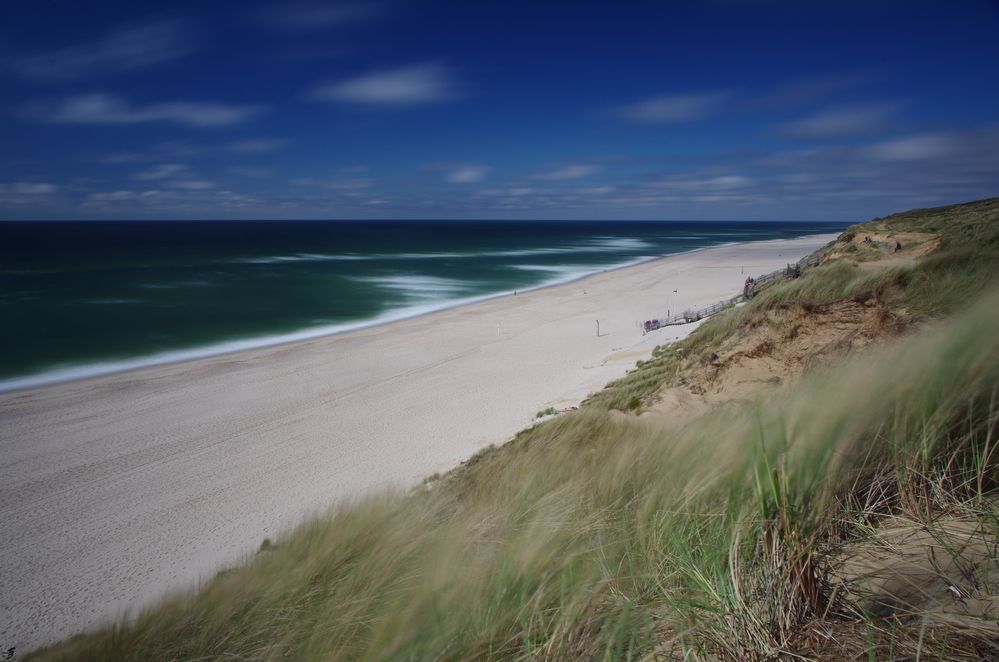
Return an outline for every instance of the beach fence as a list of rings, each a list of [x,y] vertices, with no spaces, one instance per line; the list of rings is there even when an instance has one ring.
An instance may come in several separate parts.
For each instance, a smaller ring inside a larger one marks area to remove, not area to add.
[[[743,293],[700,309],[688,310],[676,315],[667,315],[660,319],[647,320],[643,323],[643,327],[646,332],[669,326],[688,324],[704,319],[734,305],[751,299],[759,287],[769,282],[783,278],[797,278],[804,269],[817,265],[820,261],[820,257],[814,254],[805,257],[795,263],[788,263],[785,268],[762,275],[748,281]]]

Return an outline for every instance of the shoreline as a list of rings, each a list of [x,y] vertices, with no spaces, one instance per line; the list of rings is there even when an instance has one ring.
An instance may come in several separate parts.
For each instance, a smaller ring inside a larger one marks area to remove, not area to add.
[[[0,607],[0,636],[23,651],[135,614],[169,592],[190,589],[216,572],[250,557],[265,537],[276,538],[309,517],[385,489],[406,489],[436,471],[445,471],[489,444],[502,443],[532,422],[538,409],[576,403],[624,373],[654,348],[696,328],[696,324],[643,334],[638,322],[660,314],[664,302],[676,308],[711,303],[732,295],[746,273],[771,271],[824,245],[834,234],[786,240],[766,240],[702,249],[590,274],[574,280],[359,330],[0,394],[0,450],[5,458],[0,498],[0,573],[20,579]]]
[[[310,340],[378,327],[509,296],[515,296],[515,292],[532,292],[581,281],[601,273],[607,273],[677,256],[694,254],[702,251],[756,242],[727,242],[719,244],[672,253],[640,258],[620,264],[553,279],[524,289],[502,291],[483,295],[395,309],[372,318],[337,324],[312,327],[275,334],[239,338],[193,347],[176,349],[142,356],[52,366],[41,371],[11,378],[0,378],[0,394],[23,391],[59,384],[136,371],[151,367],[181,363],[241,352],[293,344]],[[804,235],[794,239],[806,239],[814,235]]]

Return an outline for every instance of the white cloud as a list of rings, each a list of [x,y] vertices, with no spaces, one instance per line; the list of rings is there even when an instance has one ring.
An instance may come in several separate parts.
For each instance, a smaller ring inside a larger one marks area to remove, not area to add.
[[[817,75],[790,80],[755,101],[753,105],[775,108],[786,108],[816,102],[853,89],[867,85],[877,80],[881,76],[873,71],[862,73],[846,73]]]
[[[702,119],[718,111],[731,96],[731,92],[718,91],[714,92],[674,95],[663,95],[618,108],[616,115],[632,122],[651,124],[663,124],[693,121]]]
[[[57,191],[58,187],[52,183],[34,182],[13,182],[15,183],[5,184],[0,183],[0,195],[5,195],[9,194],[16,195],[28,195],[30,196],[51,194]]]
[[[183,164],[170,163],[157,165],[131,175],[131,180],[147,182],[157,182],[156,185],[164,188],[194,191],[214,189],[218,186],[212,181],[195,178],[195,175],[187,165]]]
[[[199,186],[181,190],[164,190],[160,189],[138,190],[119,190],[90,193],[81,204],[85,208],[134,208],[166,213],[176,211],[200,214],[216,205],[223,208],[234,207],[247,207],[257,205],[258,201],[254,197],[229,190],[218,190]]]
[[[952,136],[944,134],[923,134],[881,142],[869,147],[868,154],[873,158],[885,161],[907,161],[937,158],[952,153],[958,145]]]
[[[575,165],[568,165],[546,173],[542,173],[534,176],[534,180],[561,181],[583,178],[595,173],[600,169],[597,165],[577,164]]]
[[[213,182],[205,180],[178,180],[165,183],[165,186],[171,188],[187,190],[207,190],[216,188],[216,184]]]
[[[261,12],[260,18],[262,23],[268,27],[286,31],[307,31],[347,25],[371,19],[380,13],[380,6],[371,2],[324,4],[313,2],[294,2],[275,5]]]
[[[336,191],[347,192],[357,191],[368,188],[374,185],[375,180],[370,178],[347,178],[327,180],[321,180],[309,177],[310,178],[299,178],[291,180],[291,185],[306,187],[324,188]]]
[[[459,95],[457,87],[452,75],[445,67],[437,63],[426,63],[411,66],[377,72],[320,87],[313,92],[313,97],[321,100],[385,106],[409,106],[440,102],[455,98]]]
[[[88,200],[95,202],[116,202],[136,199],[140,196],[140,192],[128,190],[116,190],[116,191],[92,193],[87,196]],[[153,191],[148,191],[145,193],[153,193]]]
[[[122,28],[112,31],[95,41],[59,50],[36,53],[7,60],[6,65],[23,77],[36,80],[59,80],[95,74],[127,72],[183,57],[195,51],[195,43],[190,26],[178,21],[158,21]]]
[[[369,178],[348,178],[346,179],[338,179],[327,181],[322,185],[326,188],[337,191],[354,191],[369,188],[374,185],[374,180]]]
[[[801,119],[786,123],[781,126],[782,131],[788,135],[801,138],[825,138],[848,137],[872,132],[884,126],[897,109],[897,104],[879,103],[870,103],[834,107]]]
[[[253,178],[265,178],[271,176],[272,172],[270,169],[264,168],[245,166],[238,165],[227,168],[228,172],[239,176]]]
[[[286,145],[287,141],[279,139],[248,139],[230,143],[224,147],[226,150],[238,153],[263,153],[278,150]]]
[[[124,164],[139,163],[152,160],[151,155],[137,153],[123,152],[116,152],[95,159],[98,163],[114,165],[119,164]]]
[[[490,169],[485,166],[470,164],[454,167],[446,176],[446,181],[454,183],[471,183],[478,182],[484,179]]]
[[[751,178],[741,175],[725,175],[721,176],[694,178],[676,178],[664,180],[659,184],[664,188],[682,191],[729,191],[746,188],[753,183]]]
[[[188,167],[183,164],[160,164],[131,175],[132,179],[138,181],[154,181],[169,178],[188,172]]]
[[[132,106],[118,97],[105,94],[90,94],[70,97],[54,104],[37,104],[28,112],[28,117],[51,123],[69,124],[119,125],[163,121],[201,128],[226,126],[244,122],[263,110],[256,106],[236,106],[213,102],[194,102],[180,101],[160,103],[143,106]]]

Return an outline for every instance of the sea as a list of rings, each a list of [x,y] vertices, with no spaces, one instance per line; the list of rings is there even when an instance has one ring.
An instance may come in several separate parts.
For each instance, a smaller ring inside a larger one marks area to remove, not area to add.
[[[380,324],[493,297],[564,282],[659,257],[733,243],[841,231],[847,223],[770,222],[378,221],[50,221],[0,223],[0,391],[320,336]]]

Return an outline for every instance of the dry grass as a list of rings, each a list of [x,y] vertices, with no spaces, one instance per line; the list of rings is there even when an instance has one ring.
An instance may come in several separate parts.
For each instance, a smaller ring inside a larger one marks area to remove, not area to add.
[[[128,625],[77,638],[37,654],[37,659],[206,660],[362,659],[366,660],[675,659],[769,660],[782,659],[980,659],[997,654],[997,641],[988,631],[930,619],[931,606],[907,601],[904,609],[877,610],[857,577],[839,571],[846,550],[887,549],[885,527],[902,520],[938,533],[956,517],[994,535],[999,468],[996,433],[999,412],[999,291],[994,291],[962,314],[834,367],[810,372],[799,383],[747,404],[722,405],[679,428],[608,410],[653,392],[758,312],[792,301],[830,301],[870,291],[911,311],[947,291],[969,297],[989,279],[973,264],[947,283],[919,281],[939,265],[873,274],[833,265],[770,290],[748,306],[713,319],[681,346],[668,348],[579,411],[542,422],[504,446],[483,451],[460,469],[406,494],[385,494],[312,521],[256,555],[246,566],[219,575],[196,593],[173,598]],[[961,547],[944,535],[934,543],[951,561],[939,571],[983,605],[994,599],[993,570],[999,566],[996,546]]]
[[[246,566],[218,577],[196,595],[178,598],[148,613],[131,626],[73,641],[39,656],[43,659],[222,659],[228,654],[250,659],[577,659],[640,657],[667,650],[697,658],[768,659],[794,647],[800,623],[831,615],[857,620],[857,612],[829,590],[826,558],[842,541],[863,539],[880,518],[904,516],[925,523],[952,511],[980,514],[996,485],[996,389],[999,384],[999,336],[986,330],[999,326],[999,299],[993,296],[963,320],[859,363],[814,375],[801,386],[750,406],[727,408],[671,433],[649,421],[592,410],[563,416],[536,427],[419,493],[377,498],[306,525]],[[962,633],[983,655],[990,642]],[[907,613],[891,626],[911,635]]]

